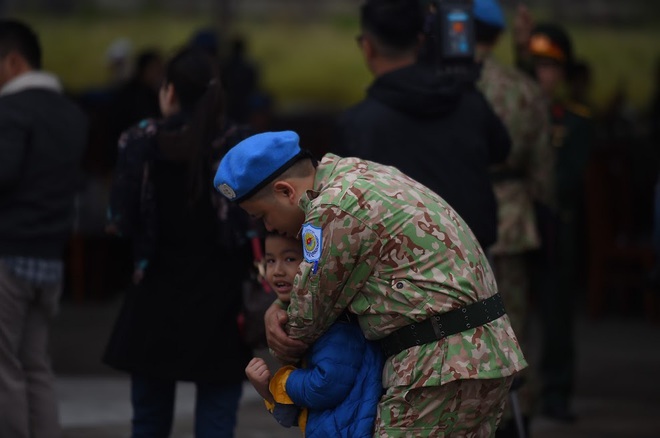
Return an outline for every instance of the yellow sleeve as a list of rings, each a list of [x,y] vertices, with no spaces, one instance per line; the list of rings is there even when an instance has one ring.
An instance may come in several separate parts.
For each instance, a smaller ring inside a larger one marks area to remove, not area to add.
[[[286,365],[279,369],[271,379],[269,386],[270,391],[276,403],[285,404],[296,404],[291,399],[286,392],[286,383],[289,376],[296,368],[290,365]]]
[[[306,426],[307,421],[308,417],[308,410],[307,408],[303,408],[299,416],[298,421],[298,425],[303,434],[303,438],[305,436]]]
[[[264,399],[264,403],[266,407],[266,408],[272,415],[275,405],[275,404],[268,401],[269,400]]]

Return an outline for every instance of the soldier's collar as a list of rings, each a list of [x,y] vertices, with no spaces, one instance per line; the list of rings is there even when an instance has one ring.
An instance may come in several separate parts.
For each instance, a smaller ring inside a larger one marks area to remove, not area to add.
[[[328,153],[322,159],[316,168],[316,173],[314,181],[314,189],[308,191],[302,195],[299,202],[299,206],[306,212],[309,208],[312,201],[317,197],[318,197],[324,186],[326,186],[337,165],[340,158],[336,155]]]

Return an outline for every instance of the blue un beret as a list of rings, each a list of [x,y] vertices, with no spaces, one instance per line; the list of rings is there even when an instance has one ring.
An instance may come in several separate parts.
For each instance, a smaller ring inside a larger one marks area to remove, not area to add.
[[[243,201],[253,195],[284,172],[293,164],[302,158],[312,156],[309,152],[300,148],[298,134],[292,131],[283,131],[279,132],[267,132],[251,136],[242,141],[230,149],[221,161],[214,179],[214,187],[228,199],[235,202]]]
[[[498,0],[474,0],[474,18],[489,25],[504,29],[506,25],[504,14]]]

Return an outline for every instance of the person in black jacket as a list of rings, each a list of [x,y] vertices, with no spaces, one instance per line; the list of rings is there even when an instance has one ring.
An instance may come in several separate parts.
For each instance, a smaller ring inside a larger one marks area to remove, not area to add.
[[[508,132],[485,99],[474,87],[474,78],[436,74],[431,68],[417,61],[424,21],[424,13],[418,3],[405,0],[368,0],[361,8],[361,33],[357,40],[368,68],[375,77],[364,100],[345,112],[340,119],[340,147],[336,151],[341,155],[359,157],[395,167],[434,191],[447,201],[467,223],[485,250],[497,240],[497,206],[488,170],[490,165],[501,162],[506,158],[510,148]]]
[[[12,20],[1,20],[0,25],[0,437],[25,437],[46,438],[59,436],[60,428],[48,349],[49,322],[57,310],[62,287],[64,250],[73,227],[74,197],[81,180],[81,162],[87,136],[87,121],[82,111],[62,94],[62,87],[56,77],[41,70],[41,49],[37,35],[25,24]]]
[[[166,438],[171,432],[177,381],[190,381],[196,384],[195,437],[230,438],[234,433],[245,368],[253,354],[239,331],[238,317],[242,307],[242,287],[252,263],[247,236],[249,218],[216,193],[211,184],[214,167],[228,148],[248,136],[247,130],[230,123],[223,123],[224,111],[223,93],[214,58],[197,48],[181,49],[168,63],[159,96],[164,119],[143,121],[123,134],[119,142],[119,156],[109,206],[109,230],[133,240],[135,269],[133,279],[134,285],[127,293],[104,356],[104,363],[131,374],[131,399],[133,408],[132,437]]]

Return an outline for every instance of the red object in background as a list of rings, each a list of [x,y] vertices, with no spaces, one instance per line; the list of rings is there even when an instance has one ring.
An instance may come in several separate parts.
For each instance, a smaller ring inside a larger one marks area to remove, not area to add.
[[[563,106],[559,104],[554,104],[551,111],[554,120],[561,120],[564,116],[565,111]]]

